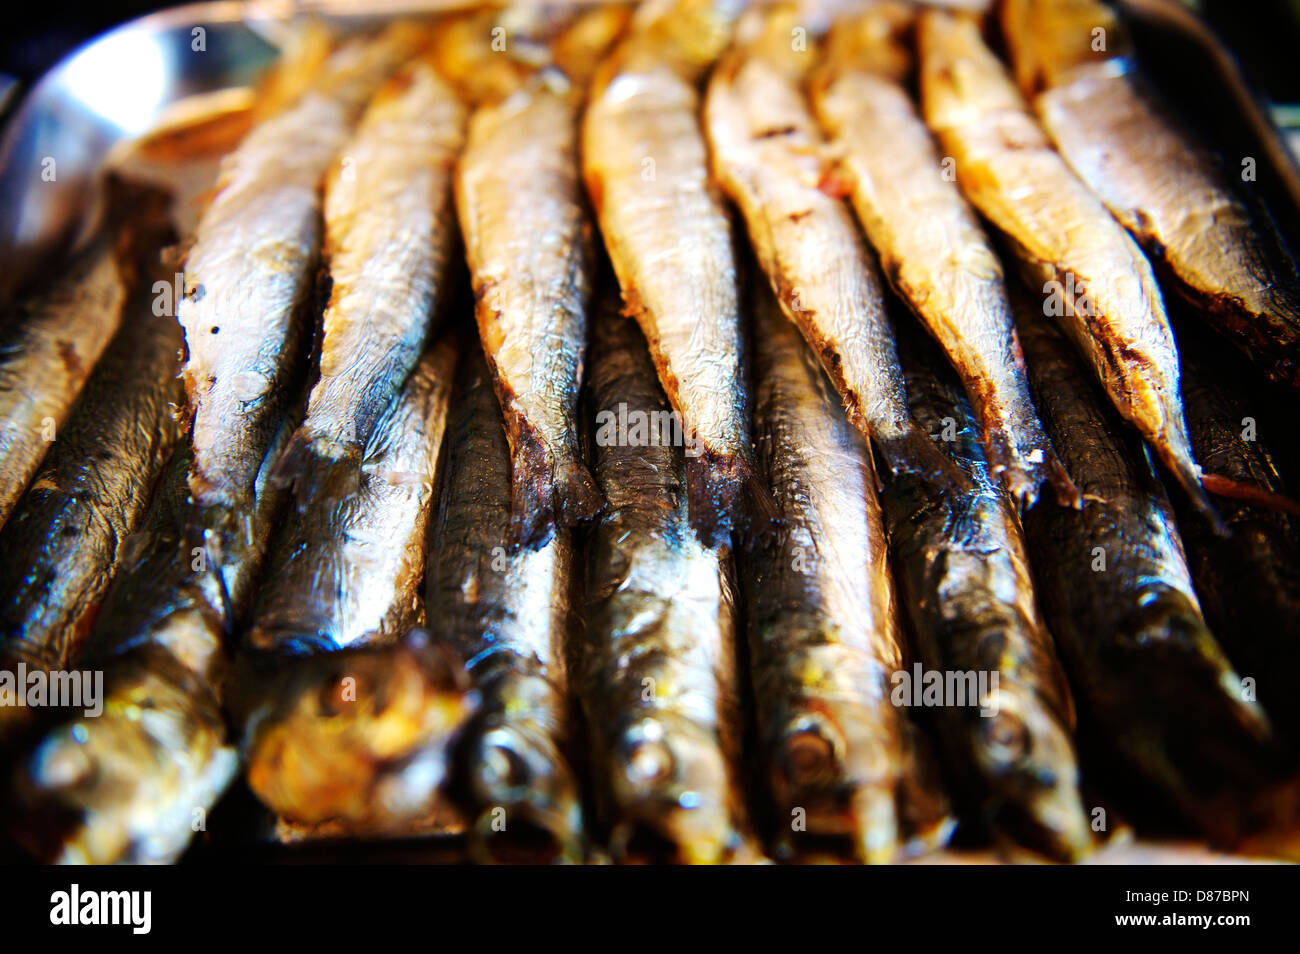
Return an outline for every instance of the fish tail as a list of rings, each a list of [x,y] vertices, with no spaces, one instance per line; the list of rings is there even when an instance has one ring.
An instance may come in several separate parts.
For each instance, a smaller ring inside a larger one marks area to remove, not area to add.
[[[1046,470],[1047,480],[1052,488],[1056,501],[1060,506],[1081,511],[1083,504],[1083,498],[1082,493],[1074,482],[1065,466],[1054,453],[1049,451],[1044,465]]]
[[[556,487],[559,500],[558,505],[562,521],[571,526],[591,520],[600,514],[605,505],[604,497],[587,467],[579,460],[566,456],[556,468]]]
[[[1202,473],[1201,482],[1206,491],[1215,495],[1239,500],[1262,508],[1300,516],[1300,504],[1286,495],[1268,490],[1262,487],[1214,474]]]
[[[604,498],[587,468],[576,455],[562,451],[556,455],[521,416],[509,421],[508,435],[511,448],[511,491],[512,501],[510,525],[511,539],[514,544],[534,548],[542,547],[551,539],[558,525],[571,526],[593,519],[604,507]]]
[[[1187,494],[1194,508],[1198,512],[1209,522],[1215,533],[1221,536],[1229,536],[1229,529],[1210,499],[1202,480],[1200,468],[1192,461],[1189,455],[1175,455],[1161,448],[1159,453]]]
[[[321,452],[311,434],[300,427],[292,436],[274,466],[271,476],[272,485],[282,488],[294,486],[300,509],[309,502],[318,499],[329,501],[341,500],[358,493],[361,485],[361,448],[354,444],[332,444],[330,448],[339,447],[344,453],[336,455]]]
[[[930,437],[910,422],[899,436],[873,439],[894,474],[905,473],[916,475],[939,490],[948,493],[967,493],[971,488],[970,480],[953,461],[938,448]]]
[[[738,500],[752,480],[753,472],[745,460],[734,454],[721,454],[706,448],[697,456],[688,456],[686,463],[687,498],[690,523],[704,545],[712,548],[724,545],[729,542]]]

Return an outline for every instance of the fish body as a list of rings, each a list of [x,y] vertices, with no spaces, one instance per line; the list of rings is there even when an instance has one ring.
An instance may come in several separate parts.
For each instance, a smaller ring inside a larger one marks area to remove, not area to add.
[[[362,482],[361,463],[366,445],[421,355],[433,316],[451,278],[451,264],[457,241],[452,194],[453,167],[464,138],[466,109],[429,63],[417,61],[387,84],[375,98],[327,176],[324,195],[324,255],[329,267],[332,293],[324,314],[319,377],[311,392],[306,418],[278,467],[278,477],[297,481],[301,506],[307,506],[319,494],[336,499],[355,492]]]
[[[922,663],[931,670],[986,678],[987,696],[942,708],[936,721],[951,762],[978,823],[1004,844],[1059,861],[1077,860],[1091,848],[1091,833],[1080,791],[1080,774],[1073,743],[1074,711],[1066,678],[1037,602],[1021,528],[1008,494],[982,452],[976,414],[934,348],[914,333],[900,336],[913,415],[930,432],[951,438],[940,442],[971,479],[968,493],[938,495],[915,479],[900,478],[889,483],[884,492],[884,509],[904,605],[911,619]]]
[[[709,546],[727,539],[741,493],[752,472],[736,261],[726,212],[709,176],[707,149],[700,125],[696,81],[725,45],[735,13],[734,4],[681,1],[636,12],[630,32],[598,70],[582,124],[582,171],[623,296],[626,311],[637,319],[653,353],[663,387],[694,443],[687,465],[692,524]]]
[[[1035,397],[1057,450],[1086,497],[1083,511],[1036,507],[1026,517],[1026,534],[1043,608],[1069,672],[1083,723],[1095,734],[1110,763],[1143,780],[1160,798],[1218,842],[1233,843],[1250,831],[1280,823],[1293,825],[1294,796],[1288,794],[1277,740],[1262,709],[1250,697],[1205,623],[1193,585],[1171,506],[1141,449],[1097,400],[1085,376],[1054,331],[1033,315],[1019,323]]]
[[[880,280],[849,209],[842,200],[820,189],[823,141],[801,88],[801,74],[812,58],[775,45],[776,54],[758,49],[751,56],[743,43],[722,59],[710,79],[704,113],[717,180],[741,210],[759,261],[787,316],[800,328],[838,388],[852,423],[870,436],[893,470],[920,472],[932,477],[959,476],[908,416],[905,389]],[[788,39],[787,16],[776,15],[761,24],[753,46],[759,47],[767,30]]]
[[[1200,470],[1193,458],[1181,404],[1177,350],[1154,275],[1141,250],[1053,148],[1005,70],[981,38],[977,20],[928,9],[919,20],[920,74],[925,117],[955,165],[958,182],[969,199],[1010,241],[1029,287],[1046,295],[1042,313],[1056,319],[1089,364],[1120,414],[1142,434],[1208,519],[1218,522],[1200,482]]]
[[[437,516],[431,529],[425,596],[427,612],[441,639],[466,661],[470,680],[481,703],[457,742],[452,787],[469,818],[471,848],[478,860],[507,860],[519,852],[534,861],[580,861],[583,857],[581,809],[577,781],[564,755],[568,744],[566,641],[573,622],[574,549],[569,531],[559,530],[540,548],[512,545],[510,452],[492,377],[480,353],[470,353],[462,363],[457,379]]]
[[[577,403],[587,339],[587,315],[594,255],[590,224],[583,206],[577,156],[578,92],[536,78],[499,102],[482,105],[473,115],[467,146],[457,169],[456,197],[474,291],[479,332],[506,420],[511,453],[513,535],[531,546],[546,542],[558,526],[568,526],[595,516],[602,499],[580,456],[577,422]],[[567,88],[567,80],[552,81]]]
[[[740,572],[745,584],[751,670],[759,733],[766,758],[779,828],[792,827],[802,808],[808,834],[843,839],[860,862],[887,862],[902,854],[908,840],[933,843],[946,818],[943,796],[925,789],[915,769],[919,754],[905,710],[891,701],[891,678],[907,666],[870,452],[863,438],[846,420],[836,393],[811,352],[781,314],[774,297],[764,291],[754,317],[755,427],[759,473],[769,486],[779,517],[769,532],[752,533]],[[786,851],[798,852],[798,834],[783,835]]]
[[[1021,87],[1061,155],[1172,280],[1171,285],[1198,308],[1206,321],[1230,340],[1275,381],[1300,388],[1300,278],[1295,261],[1268,215],[1244,199],[1214,158],[1173,115],[1141,75],[1115,11],[1094,0],[1017,0],[1002,5],[1002,24]],[[1097,28],[1105,29],[1108,40],[1100,50],[1090,39]]]
[[[426,527],[434,493],[436,463],[443,434],[456,352],[450,340],[445,340],[421,357],[400,393],[373,429],[361,461],[361,484],[358,492],[341,499],[316,497],[280,532],[269,557],[246,643],[253,651],[298,654],[335,650],[371,642],[392,642],[421,620],[419,592],[424,575]]]
[[[593,770],[614,859],[623,862],[717,863],[742,857],[746,849],[744,811],[737,780],[739,733],[735,647],[735,603],[728,550],[706,547],[691,527],[687,511],[684,454],[670,439],[672,416],[641,334],[607,302],[596,320],[590,392],[596,415],[594,470],[609,507],[596,523],[591,541],[585,632],[575,647],[573,685],[591,730]],[[621,407],[658,425],[642,429],[646,440],[619,439],[611,423]]]
[[[953,178],[946,174],[935,145],[905,86],[911,64],[902,36],[914,19],[911,11],[896,4],[871,8],[859,17],[840,20],[830,33],[827,59],[811,81],[811,99],[850,192],[855,211],[893,287],[939,343],[958,372],[980,420],[987,460],[1020,507],[1033,506],[1045,481],[1050,481],[1062,502],[1077,502],[1077,492],[1055,458],[1030,397],[1000,262]]]

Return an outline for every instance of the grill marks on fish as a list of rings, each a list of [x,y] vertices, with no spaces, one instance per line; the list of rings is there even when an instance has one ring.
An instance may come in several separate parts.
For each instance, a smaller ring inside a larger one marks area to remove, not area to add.
[[[945,486],[960,487],[964,479],[908,417],[904,384],[880,280],[848,207],[819,188],[823,142],[800,87],[801,74],[811,61],[809,54],[761,52],[761,32],[750,55],[743,46],[726,56],[712,75],[704,109],[717,179],[740,208],[758,258],[788,317],[796,324],[819,355],[840,392],[852,423],[872,438],[893,470],[921,473]],[[775,14],[761,28],[788,37],[787,16]]]
[[[716,863],[747,855],[746,826],[738,779],[739,715],[737,708],[734,602],[729,550],[705,547],[690,526],[687,510],[685,460],[681,449],[662,442],[642,446],[602,441],[594,450],[595,474],[609,505],[592,530],[584,634],[572,652],[575,667],[572,683],[592,734],[592,760],[598,797],[615,860],[629,862]],[[596,413],[626,405],[629,411],[665,415],[669,409],[644,341],[633,322],[616,314],[613,302],[605,300],[595,322],[590,399]]]
[[[677,4],[659,5],[657,18],[639,10],[629,35],[598,70],[582,129],[583,173],[624,298],[626,313],[636,318],[650,346],[665,391],[697,447],[686,463],[691,523],[708,547],[726,541],[743,491],[752,478],[736,264],[726,212],[709,179],[707,151],[699,121],[695,81],[724,45],[734,13],[726,4],[680,0]],[[702,13],[701,33],[688,38],[675,35],[675,17],[691,22]]]
[[[480,707],[457,740],[452,789],[469,818],[471,847],[479,860],[583,860],[582,821],[578,785],[564,754],[568,744],[565,647],[574,619],[572,605],[576,565],[571,531],[561,528],[540,548],[514,546],[511,541],[512,501],[509,445],[492,379],[481,354],[475,351],[461,361],[443,466],[438,514],[430,533],[426,594],[428,616],[442,639],[467,662],[470,681],[480,697]],[[504,809],[506,829],[495,827]]]
[[[837,169],[850,185],[854,209],[894,288],[943,348],[962,380],[979,418],[987,460],[1019,507],[1032,506],[1047,480],[1061,503],[1078,506],[1078,493],[1053,452],[1031,401],[1000,263],[956,183],[946,176],[934,143],[903,84],[912,68],[903,40],[914,19],[910,9],[887,4],[838,22],[830,34],[826,60],[810,82],[812,104],[838,158]]]
[[[1071,167],[1161,266],[1179,292],[1200,308],[1209,324],[1225,335],[1274,380],[1300,388],[1300,278],[1293,258],[1265,211],[1254,208],[1143,79],[1123,38],[1123,26],[1104,4],[1084,1],[1027,3],[1021,0],[1003,6],[1002,25],[1023,91],[1032,100],[1041,123]],[[1103,22],[1109,31],[1108,49],[1100,52],[1077,40]]]
[[[327,177],[324,202],[325,252],[331,283],[331,297],[324,314],[319,379],[312,390],[306,419],[277,467],[277,479],[296,482],[300,508],[321,495],[335,500],[357,491],[362,483],[361,467],[364,447],[418,360],[434,314],[451,278],[451,265],[457,242],[452,195],[453,167],[464,138],[466,111],[452,90],[427,63],[417,62],[389,83],[370,106]]]
[[[373,92],[414,49],[420,34],[399,23],[378,38],[343,47],[327,60],[316,83],[284,110],[254,127],[235,151],[223,161],[215,196],[202,217],[186,265],[186,295],[178,311],[188,347],[184,378],[192,416],[191,438],[195,454],[190,486],[198,504],[234,509],[244,507],[281,414],[306,341],[320,241],[320,185],[327,168],[346,143],[350,127]]]
[[[932,671],[997,674],[992,694],[975,705],[945,707],[936,718],[949,758],[975,819],[1003,843],[1061,861],[1076,860],[1091,848],[1091,834],[1079,788],[1079,769],[1073,745],[1074,711],[1065,676],[1037,603],[1019,520],[980,447],[978,419],[934,347],[914,332],[899,335],[913,415],[934,434],[953,425],[952,440],[942,444],[971,479],[971,489],[962,495],[938,495],[911,477],[892,480],[884,493],[884,508],[904,605],[911,618],[921,660]]]
[[[587,315],[594,251],[577,168],[577,125],[579,102],[576,92],[535,79],[502,101],[485,105],[476,110],[457,175],[457,203],[474,290],[479,331],[505,417],[511,453],[512,497],[511,539],[533,546],[544,544],[559,526],[570,526],[595,516],[603,501],[581,458],[576,422],[578,397],[587,339]]]
[[[118,267],[111,237],[103,234],[45,289],[23,304],[0,331],[0,525],[7,521],[22,494],[38,470],[96,362],[119,326],[126,294],[126,282]]]
[[[1294,832],[1294,783],[1287,781],[1280,747],[1260,706],[1244,698],[1242,684],[1203,620],[1169,502],[1142,451],[1101,405],[1055,332],[1033,316],[1019,323],[1036,401],[1056,447],[1086,497],[1082,512],[1038,506],[1026,516],[1026,531],[1041,599],[1076,690],[1085,728],[1098,739],[1097,755],[1144,780],[1160,798],[1219,843],[1232,844],[1254,830],[1280,826]]]
[[[777,822],[785,830],[795,809],[805,810],[808,834],[844,839],[857,859],[871,863],[892,861],[909,841],[932,848],[949,830],[943,793],[927,789],[916,763],[929,754],[919,747],[905,710],[892,704],[889,687],[892,675],[906,667],[905,654],[870,453],[860,434],[845,420],[836,393],[772,296],[764,290],[755,315],[755,425],[759,471],[771,489],[780,519],[768,530],[750,535],[742,565],[758,730],[774,796]],[[800,835],[784,834],[782,850],[798,855]]]
[[[87,633],[124,548],[143,516],[154,484],[180,438],[174,411],[183,398],[178,379],[181,331],[173,319],[154,315],[152,281],[136,282],[125,307],[126,318],[96,366],[50,452],[0,535],[0,631],[6,640],[0,647],[0,661],[24,661],[29,668],[61,669],[68,665]],[[171,282],[157,261],[158,249],[171,238],[164,220],[164,196],[146,191],[137,195],[140,230],[149,229],[154,241],[142,241],[138,267],[142,278]]]
[[[420,586],[424,576],[426,527],[434,491],[435,466],[443,434],[455,357],[453,344],[445,339],[420,359],[394,403],[372,431],[362,461],[359,491],[340,500],[318,497],[285,526],[273,548],[246,643],[255,651],[295,654],[334,650],[370,642],[391,642],[421,620]]]
[[[921,14],[919,34],[922,97],[927,121],[955,163],[958,181],[969,199],[1010,241],[1030,289],[1050,296],[1042,311],[1048,316],[1055,304],[1063,328],[1085,357],[1120,413],[1144,436],[1208,520],[1219,527],[1218,518],[1203,488],[1187,435],[1180,395],[1177,351],[1151,267],[1135,243],[1053,149],[999,61],[981,40],[977,20],[933,10]]]

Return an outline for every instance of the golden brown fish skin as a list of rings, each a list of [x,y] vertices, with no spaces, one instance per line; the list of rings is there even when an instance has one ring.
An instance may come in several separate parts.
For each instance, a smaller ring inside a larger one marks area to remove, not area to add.
[[[246,643],[253,651],[299,654],[340,649],[367,643],[390,643],[420,621],[421,611],[419,592],[424,576],[426,527],[434,493],[436,463],[442,440],[455,360],[455,346],[446,338],[421,357],[394,402],[372,430],[361,463],[361,485],[356,493],[340,500],[317,496],[282,529],[270,553]]]
[[[630,32],[598,70],[582,126],[583,173],[623,295],[625,310],[637,319],[653,353],[663,387],[694,443],[686,468],[692,525],[709,547],[727,540],[742,491],[752,474],[736,263],[726,211],[709,178],[707,150],[698,117],[699,98],[694,84],[725,43],[736,12],[734,3],[679,0],[636,13]]]
[[[514,546],[511,541],[512,499],[509,446],[491,375],[475,347],[459,367],[441,480],[440,501],[430,535],[426,590],[426,610],[441,639],[468,662],[469,677],[482,702],[456,743],[451,789],[469,819],[471,850],[477,860],[581,861],[584,855],[579,787],[565,756],[569,738],[565,648],[574,620],[572,592],[577,568],[570,531],[561,528],[540,548]]]
[[[769,487],[779,516],[770,529],[751,534],[740,569],[745,588],[752,677],[759,733],[774,798],[781,853],[798,856],[801,838],[791,830],[793,813],[802,810],[808,834],[843,839],[859,862],[885,863],[901,855],[909,838],[931,843],[947,820],[943,794],[925,790],[913,769],[919,757],[905,711],[891,702],[891,676],[906,667],[905,653],[870,453],[861,435],[846,420],[833,387],[772,296],[763,289],[754,318],[755,426],[759,472]],[[929,814],[925,830],[907,832],[904,817]]]
[[[1276,381],[1300,388],[1300,279],[1294,260],[1265,213],[1253,211],[1203,147],[1180,125],[1141,76],[1114,11],[1092,0],[1015,0],[1002,5],[1002,24],[1021,87],[1064,159],[1174,281],[1177,291],[1202,310],[1206,319]],[[1098,25],[1106,29],[1106,50],[1097,51],[1083,41]]]
[[[728,549],[705,547],[690,526],[686,504],[683,450],[662,441],[641,447],[602,429],[620,406],[667,421],[672,416],[636,323],[618,315],[612,293],[603,298],[595,321],[590,392],[596,422],[594,470],[608,504],[591,535],[585,633],[574,642],[572,683],[591,730],[593,772],[614,860],[624,862],[718,863],[745,856],[748,846],[744,808],[736,772],[740,734],[736,679],[734,600]]]
[[[919,32],[921,90],[926,120],[955,164],[958,182],[973,205],[1005,235],[1016,252],[1027,285],[1045,295],[1044,314],[1056,317],[1090,365],[1120,413],[1144,436],[1210,523],[1221,525],[1200,483],[1200,470],[1193,458],[1181,407],[1177,350],[1151,266],[1135,243],[1053,149],[1008,74],[980,36],[977,20],[929,9],[921,14]]]
[[[882,499],[902,601],[912,621],[921,662],[931,671],[997,674],[991,697],[974,706],[948,706],[937,712],[937,724],[959,784],[976,819],[1010,850],[1025,849],[1052,860],[1076,861],[1091,849],[1091,833],[1079,787],[1079,768],[1073,744],[1074,712],[1068,684],[1037,603],[1021,527],[1004,488],[997,480],[980,446],[977,418],[936,347],[911,328],[899,336],[912,410],[919,423],[935,434],[952,427],[951,440],[940,442],[971,478],[971,490],[963,495],[937,494],[913,478],[903,476],[888,483]]]
[[[320,241],[320,184],[328,166],[346,144],[350,127],[373,92],[416,48],[421,32],[399,23],[374,40],[361,40],[340,49],[327,59],[315,84],[285,110],[257,125],[223,162],[215,196],[202,217],[186,263],[186,297],[180,304],[179,319],[186,332],[187,358],[183,374],[193,420],[190,432],[195,455],[190,484],[197,504],[233,511],[248,506],[250,490],[282,411],[286,382],[296,371],[307,335]]]
[[[467,109],[429,63],[417,61],[388,83],[371,104],[326,179],[324,200],[325,258],[329,267],[332,293],[324,314],[319,377],[311,392],[307,416],[277,468],[277,479],[296,482],[300,508],[322,496],[337,500],[359,490],[363,452],[378,423],[418,361],[440,301],[444,299],[458,240],[452,194],[453,168],[464,139]]]
[[[306,825],[330,823],[369,834],[400,834],[444,808],[449,747],[477,702],[468,688],[461,664],[422,630],[414,630],[394,644],[361,646],[284,661],[245,656],[235,686],[256,687],[248,696],[237,689],[232,705],[244,727],[243,748],[249,784],[259,799],[283,820]]]
[[[102,235],[45,289],[20,306],[20,313],[10,317],[0,332],[0,526],[5,523],[42,462],[88,376],[119,325],[126,294],[125,283],[117,265],[111,237]]]
[[[1142,448],[1105,407],[1058,334],[1029,306],[1017,316],[1036,401],[1055,445],[1086,497],[1083,511],[1037,506],[1025,517],[1026,537],[1043,608],[1072,679],[1084,733],[1097,737],[1097,755],[1146,784],[1158,797],[1220,844],[1231,845],[1257,830],[1295,832],[1297,782],[1264,712],[1249,696],[1202,618],[1171,507]]]
[[[851,421],[875,442],[892,469],[918,472],[960,487],[961,476],[908,417],[905,389],[880,280],[846,203],[820,190],[822,140],[801,88],[801,76],[816,54],[790,52],[790,25],[802,20],[796,7],[785,7],[766,17],[758,9],[743,17],[741,31],[754,39],[738,43],[713,72],[704,106],[704,122],[709,137],[716,180],[740,208],[760,263],[787,314],[812,345],[841,394]]]
[[[945,176],[933,141],[903,84],[911,71],[910,55],[904,44],[915,17],[911,6],[885,3],[839,21],[830,31],[826,58],[809,83],[811,99],[861,223],[895,292],[905,301],[945,351],[961,378],[979,416],[987,456],[997,475],[1020,508],[1033,506],[1045,481],[1051,482],[1059,502],[1078,506],[1078,493],[1055,457],[1030,398],[1000,262],[954,181]]]
[[[155,314],[155,279],[170,287],[174,276],[158,262],[158,251],[174,238],[166,221],[166,196],[145,190],[136,193],[139,229],[148,222],[154,241],[140,243],[139,280],[130,291],[122,324],[97,364],[52,449],[0,535],[0,666],[21,660],[31,668],[62,669],[70,663],[87,633],[126,544],[145,512],[153,486],[180,439],[175,409],[184,398],[178,380],[181,333],[172,316]],[[9,714],[26,710],[7,709],[0,713],[0,722]]]
[[[484,105],[474,113],[465,150],[456,173],[456,199],[475,296],[479,331],[505,417],[511,450],[512,538],[533,547],[546,543],[558,526],[570,526],[595,516],[603,501],[581,457],[577,424],[577,404],[585,353],[594,251],[577,168],[578,92],[559,76],[549,81],[535,78],[502,101]]]

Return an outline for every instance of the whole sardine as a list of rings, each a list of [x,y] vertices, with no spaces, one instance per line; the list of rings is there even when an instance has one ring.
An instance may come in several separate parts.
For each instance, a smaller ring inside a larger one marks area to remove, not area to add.
[[[424,575],[426,526],[434,492],[435,467],[442,440],[456,352],[448,339],[425,354],[418,362],[396,400],[373,429],[358,463],[362,471],[359,491],[343,499],[315,498],[283,528],[269,555],[246,643],[253,651],[302,654],[346,648],[364,642],[391,642],[421,620],[419,590]]]
[[[1026,517],[1027,538],[1044,610],[1072,679],[1084,730],[1097,738],[1097,755],[1147,783],[1161,799],[1220,843],[1232,844],[1249,832],[1281,822],[1293,825],[1295,791],[1282,780],[1280,748],[1265,715],[1232,668],[1204,622],[1168,501],[1142,449],[1101,405],[1084,374],[1046,320],[1029,307],[1019,322],[1035,398],[1055,447],[1086,497],[1083,511],[1037,506]]]
[[[307,416],[277,469],[277,478],[296,481],[301,508],[320,495],[338,499],[360,488],[362,455],[382,415],[390,407],[419,358],[434,313],[451,277],[451,263],[457,237],[452,196],[452,170],[464,138],[466,111],[451,87],[438,76],[431,64],[418,61],[396,77],[375,97],[327,178],[324,197],[325,250],[331,281],[331,298],[324,314],[319,379],[311,391]]]
[[[653,3],[638,10],[629,33],[597,72],[582,128],[583,173],[623,295],[625,310],[639,322],[654,356],[663,387],[693,441],[686,465],[691,523],[708,547],[726,541],[742,490],[752,474],[736,264],[726,212],[709,179],[707,151],[698,116],[697,80],[726,44],[736,12],[734,0],[679,0],[675,3]]]
[[[66,668],[88,631],[126,543],[143,517],[153,486],[180,438],[174,414],[183,396],[178,381],[181,334],[172,314],[156,314],[154,278],[170,288],[173,276],[158,264],[159,250],[171,239],[164,196],[144,190],[137,195],[139,228],[153,228],[154,241],[142,244],[138,273],[145,279],[130,291],[121,327],[104,352],[34,480],[0,533],[0,663],[24,660],[28,667]]]
[[[1172,278],[1174,287],[1198,307],[1206,321],[1231,340],[1266,373],[1279,382],[1300,388],[1300,277],[1293,257],[1267,214],[1244,199],[1211,155],[1183,128],[1140,73],[1116,11],[1095,0],[1016,0],[1002,4],[1002,24],[1021,89],[1033,102],[1040,120],[1068,164]]]
[[[690,526],[686,505],[684,456],[673,440],[678,433],[641,333],[606,300],[595,321],[590,392],[595,414],[595,474],[609,505],[595,527],[590,549],[585,634],[574,648],[574,688],[591,730],[594,780],[616,861],[715,863],[743,855],[745,817],[737,776],[740,735],[735,666],[734,600],[728,549],[705,547]]]
[[[930,9],[921,15],[919,30],[921,87],[926,119],[955,164],[957,180],[972,203],[1005,234],[1017,254],[1027,283],[1047,295],[1042,312],[1057,318],[1102,383],[1116,408],[1148,441],[1197,506],[1217,526],[1219,521],[1204,491],[1188,439],[1179,390],[1178,356],[1159,289],[1141,250],[1055,152],[1000,62],[983,42],[975,19]]]
[[[979,443],[978,420],[954,378],[942,366],[938,350],[912,331],[899,334],[912,410],[917,421],[935,435],[972,480],[970,492],[940,495],[913,478],[901,477],[886,485],[884,509],[903,600],[913,625],[922,664],[934,672],[972,674],[988,688],[985,696],[941,708],[935,719],[955,774],[980,825],[992,831],[998,840],[1059,860],[1073,860],[1089,851],[1091,834],[1079,788],[1079,770],[1073,744],[1074,711],[1067,682],[1036,601],[1020,524]]]
[[[962,379],[980,421],[986,457],[994,472],[1021,508],[1034,504],[1045,480],[1051,482],[1059,501],[1077,504],[1078,493],[1056,459],[1031,401],[999,260],[953,179],[945,174],[934,144],[904,85],[911,70],[911,57],[903,41],[914,20],[912,8],[893,3],[870,7],[863,15],[838,21],[830,34],[826,61],[812,78],[811,96],[818,118],[829,136],[858,217],[892,285],[943,348]]]
[[[569,531],[561,529],[542,548],[512,547],[510,453],[492,378],[481,355],[473,352],[463,359],[457,380],[437,517],[431,530],[426,588],[426,611],[439,636],[467,661],[470,679],[480,698],[480,707],[458,740],[451,788],[469,816],[471,849],[478,860],[504,860],[520,853],[529,860],[582,860],[582,811],[577,782],[564,757],[568,736],[564,648],[573,620],[574,553]]]
[[[819,188],[823,142],[801,89],[802,75],[811,63],[812,54],[791,50],[791,29],[803,16],[793,4],[767,15],[757,10],[743,18],[738,43],[712,73],[704,109],[716,177],[743,213],[757,257],[787,316],[800,328],[839,390],[851,422],[869,435],[893,470],[921,473],[959,487],[961,476],[908,416],[905,388],[879,278],[846,203]]]
[[[759,295],[754,324],[755,426],[759,472],[770,488],[779,518],[770,531],[751,535],[740,572],[745,585],[750,658],[759,736],[767,765],[782,849],[797,854],[802,830],[814,837],[842,838],[858,861],[890,862],[910,838],[932,846],[948,829],[943,794],[925,790],[916,771],[918,753],[906,712],[891,702],[890,681],[906,664],[871,457],[862,436],[846,421],[836,391],[766,289]]]
[[[350,127],[369,97],[415,48],[423,33],[410,25],[398,24],[376,39],[346,45],[326,60],[314,85],[283,111],[259,123],[223,162],[215,196],[200,221],[195,242],[186,260],[186,292],[178,317],[185,331],[187,358],[183,374],[193,420],[191,434],[195,455],[190,484],[197,504],[232,509],[244,508],[267,445],[283,411],[286,382],[302,361],[320,241],[320,185],[329,164],[346,145]]]

